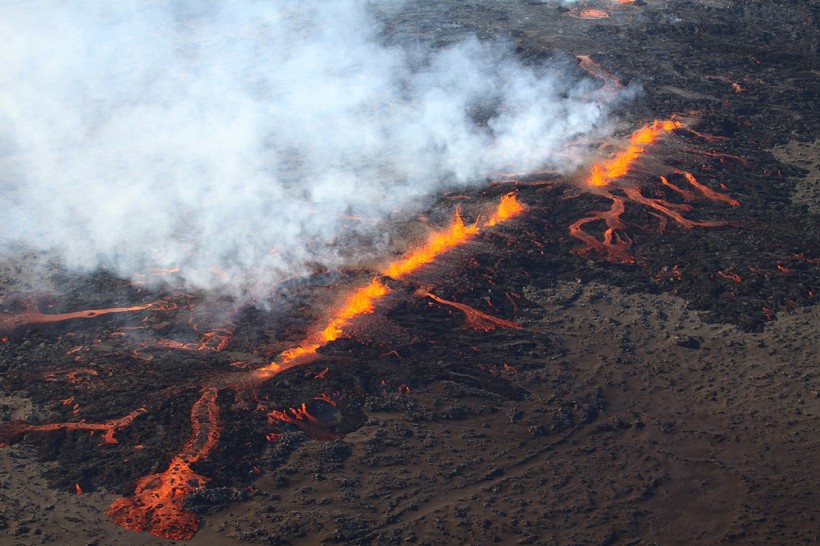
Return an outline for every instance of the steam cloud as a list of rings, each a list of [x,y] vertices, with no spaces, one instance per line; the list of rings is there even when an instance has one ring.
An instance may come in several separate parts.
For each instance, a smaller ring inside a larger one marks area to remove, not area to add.
[[[273,283],[308,271],[310,262],[336,266],[357,239],[379,237],[374,224],[425,205],[425,198],[446,188],[481,183],[501,169],[572,168],[565,147],[602,124],[604,110],[589,81],[573,79],[567,65],[525,68],[504,45],[470,39],[444,50],[380,45],[379,26],[364,1],[178,1],[66,2],[0,2],[0,251],[5,254],[22,247],[59,257],[66,266],[82,272],[104,267],[126,278],[149,267],[177,268],[188,287],[226,288],[262,297]],[[372,221],[351,224],[344,216],[357,215]]]

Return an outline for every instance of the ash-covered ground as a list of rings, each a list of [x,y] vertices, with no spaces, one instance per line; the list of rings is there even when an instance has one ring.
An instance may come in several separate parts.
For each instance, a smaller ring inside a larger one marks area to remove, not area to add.
[[[321,349],[319,360],[276,377],[259,391],[260,402],[295,408],[308,401],[327,424],[320,432],[282,424],[278,440],[266,441],[264,417],[229,390],[218,397],[224,428],[219,450],[196,470],[212,479],[205,490],[191,495],[186,506],[202,516],[202,527],[190,544],[428,543],[615,544],[815,544],[820,533],[817,499],[818,323],[820,204],[818,200],[817,9],[811,2],[601,2],[560,7],[544,2],[408,3],[386,21],[384,41],[432,40],[443,47],[468,34],[511,39],[519,56],[533,64],[557,54],[588,56],[626,83],[640,82],[642,93],[618,111],[623,137],[647,121],[688,113],[696,130],[722,140],[680,135],[640,167],[648,180],[681,168],[741,202],[736,208],[708,201],[696,203],[695,218],[727,221],[725,226],[685,229],[672,223],[661,234],[657,218],[641,207],[630,207],[624,217],[636,264],[617,264],[593,253],[579,256],[567,226],[607,202],[547,176],[521,179],[517,194],[527,213],[440,260],[412,282],[395,284],[397,296],[382,304],[354,333]],[[17,330],[0,347],[0,418],[40,424],[77,418],[101,422],[144,406],[150,411],[116,436],[120,444],[103,446],[85,430],[30,434],[23,443],[0,450],[0,544],[165,544],[169,541],[115,527],[103,512],[115,497],[132,492],[135,479],[163,469],[190,432],[189,410],[202,383],[212,375],[266,363],[264,351],[296,342],[325,311],[326,286],[368,278],[364,272],[318,277],[289,293],[287,304],[276,312],[232,309],[225,301],[198,317],[195,294],[172,314],[116,315]],[[147,302],[144,291],[104,274],[80,278],[55,271],[49,313]],[[158,350],[110,332],[135,325],[164,338],[196,343],[192,322],[202,331],[232,323],[233,337],[224,352]],[[415,293],[418,287],[521,325],[487,332],[465,328],[462,312]],[[442,211],[458,201],[467,217],[478,204],[517,187],[500,183],[482,190],[441,197]],[[20,263],[3,263],[3,311],[19,310]],[[583,19],[572,15],[584,7],[607,10],[609,18]],[[65,377],[78,369],[86,370],[74,384]],[[337,406],[314,400],[326,393]],[[156,298],[181,298],[158,290]]]

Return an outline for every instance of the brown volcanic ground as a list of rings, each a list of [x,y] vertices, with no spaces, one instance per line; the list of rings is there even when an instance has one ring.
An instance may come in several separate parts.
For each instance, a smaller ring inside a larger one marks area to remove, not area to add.
[[[624,135],[650,119],[698,110],[700,131],[728,138],[711,144],[690,135],[675,137],[677,147],[742,156],[743,162],[659,148],[665,164],[689,170],[716,190],[722,182],[741,206],[696,203],[696,218],[730,220],[732,226],[654,233],[652,217],[635,207],[625,218],[641,265],[618,265],[569,252],[579,244],[567,234],[567,225],[607,202],[558,185],[521,187],[519,197],[531,210],[443,260],[427,280],[435,294],[520,323],[522,330],[465,331],[460,312],[412,295],[413,286],[403,286],[354,339],[332,343],[317,362],[277,377],[259,395],[284,407],[298,405],[326,391],[344,395],[333,415],[339,439],[320,442],[293,427],[277,442],[265,443],[263,421],[227,391],[219,398],[226,430],[219,450],[200,470],[213,479],[208,490],[189,499],[189,506],[204,516],[202,528],[190,544],[437,543],[683,544],[700,543],[815,544],[818,540],[818,354],[818,282],[819,234],[816,35],[817,10],[808,2],[684,2],[588,3],[611,12],[610,19],[578,20],[550,3],[489,2],[409,3],[388,22],[385,40],[432,39],[443,46],[465,34],[509,37],[522,57],[537,62],[557,51],[588,55],[626,82],[639,81],[645,91],[621,112]],[[182,334],[159,313],[28,328],[0,346],[0,418],[50,422],[71,416],[58,400],[73,394],[90,422],[120,416],[143,404],[152,411],[118,435],[121,445],[104,450],[84,432],[35,435],[22,445],[0,450],[0,544],[163,544],[171,542],[114,527],[102,511],[138,477],[164,469],[174,447],[188,436],[188,412],[202,378],[226,369],[230,361],[260,359],[250,348],[295,339],[322,311],[307,297],[322,288],[323,279],[314,279],[280,316],[246,310],[235,317],[236,334],[226,353],[146,352],[153,360],[135,363],[118,340],[103,339],[116,327],[137,322],[165,335]],[[56,274],[54,312],[143,302],[129,285],[103,275],[80,279]],[[100,371],[95,379],[79,386],[33,379],[38,372],[81,366]],[[2,263],[3,311],[15,308],[9,292],[22,289],[20,264]],[[508,190],[499,187],[465,196],[464,208]],[[91,348],[76,365],[64,352],[87,341]],[[740,274],[740,284],[717,274]],[[74,483],[81,483],[86,493],[73,495]],[[329,366],[325,379],[312,377]],[[681,278],[668,274],[676,264]]]

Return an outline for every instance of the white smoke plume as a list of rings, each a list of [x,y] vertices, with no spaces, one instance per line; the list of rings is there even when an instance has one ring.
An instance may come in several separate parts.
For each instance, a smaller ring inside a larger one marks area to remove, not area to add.
[[[447,188],[480,183],[500,169],[572,168],[565,152],[568,143],[602,125],[605,108],[591,92],[595,83],[574,79],[566,66],[525,68],[503,44],[469,40],[441,51],[380,45],[379,26],[364,1],[177,1],[125,0],[117,2],[0,1],[0,253],[22,247],[57,256],[73,271],[106,268],[126,278],[147,268],[177,268],[186,286],[210,289],[220,286],[259,297],[282,278],[307,272],[309,262],[338,266],[355,235],[373,237],[376,222],[421,208],[428,197]],[[350,224],[348,216],[357,215],[372,221]]]

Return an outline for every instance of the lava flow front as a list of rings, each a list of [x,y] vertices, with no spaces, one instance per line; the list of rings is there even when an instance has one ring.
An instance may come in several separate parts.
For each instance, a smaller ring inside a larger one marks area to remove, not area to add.
[[[189,539],[198,530],[199,522],[197,516],[183,508],[184,499],[193,491],[204,486],[208,478],[195,473],[190,466],[206,458],[218,444],[221,428],[217,401],[218,389],[209,387],[204,389],[201,397],[191,408],[192,437],[172,460],[166,471],[144,477],[138,481],[133,496],[118,499],[107,510],[113,521],[125,528],[138,531],[148,531],[158,536],[173,539]]]

